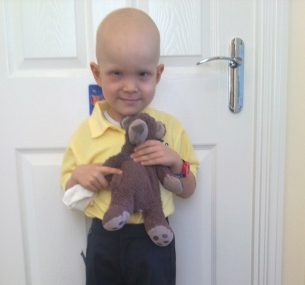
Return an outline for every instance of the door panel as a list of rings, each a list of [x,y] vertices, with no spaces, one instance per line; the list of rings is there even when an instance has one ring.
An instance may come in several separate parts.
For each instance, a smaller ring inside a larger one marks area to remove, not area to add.
[[[72,133],[89,114],[88,85],[94,82],[89,70],[89,62],[94,59],[95,35],[97,25],[104,16],[114,9],[126,6],[133,6],[144,10],[152,16],[160,29],[162,45],[161,50],[165,70],[152,106],[173,114],[180,120],[188,131],[201,164],[198,175],[196,192],[189,200],[176,199],[177,211],[170,220],[175,231],[177,247],[177,285],[198,284],[238,285],[251,284],[254,274],[261,276],[252,263],[258,260],[257,253],[253,253],[253,246],[258,244],[254,238],[253,231],[256,227],[253,204],[261,197],[254,195],[255,148],[256,136],[256,77],[260,72],[255,56],[257,29],[257,13],[261,11],[259,1],[251,0],[184,0],[177,3],[170,0],[125,1],[93,0],[52,0],[44,1],[0,0],[0,72],[1,138],[0,147],[1,156],[0,171],[3,190],[0,197],[1,251],[0,283],[8,285],[84,284],[84,265],[80,252],[85,251],[88,222],[80,213],[68,211],[61,202],[62,192],[59,187],[60,164],[64,150]],[[229,44],[234,37],[241,37],[245,43],[245,93],[244,108],[240,114],[232,114],[228,108],[228,66],[226,62],[215,62],[200,66],[195,65],[201,58],[209,56],[229,56]]]

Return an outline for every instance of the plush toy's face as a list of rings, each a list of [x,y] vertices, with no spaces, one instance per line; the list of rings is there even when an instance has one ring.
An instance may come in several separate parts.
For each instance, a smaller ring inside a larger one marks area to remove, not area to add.
[[[145,142],[146,140],[153,139],[158,139],[158,140],[163,138],[165,134],[165,126],[160,122],[155,120],[155,119],[144,113],[131,117],[128,117],[123,120],[121,124],[128,134],[129,142],[134,145],[138,145]]]

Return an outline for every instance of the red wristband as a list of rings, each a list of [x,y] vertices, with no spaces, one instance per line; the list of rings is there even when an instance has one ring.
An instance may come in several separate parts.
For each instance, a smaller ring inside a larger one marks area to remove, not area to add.
[[[183,160],[183,163],[181,172],[183,177],[185,177],[189,175],[190,171],[190,163],[186,161]]]
[[[175,175],[181,178],[184,178],[188,176],[190,172],[190,163],[184,160],[182,160],[182,165],[181,172]]]

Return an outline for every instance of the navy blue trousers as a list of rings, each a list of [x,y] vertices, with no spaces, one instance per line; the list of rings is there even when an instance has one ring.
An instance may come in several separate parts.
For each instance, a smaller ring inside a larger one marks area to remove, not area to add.
[[[160,247],[156,245],[151,241],[146,232],[143,224],[134,225],[128,224],[118,231],[108,231],[103,228],[101,220],[94,218],[88,235],[86,261],[86,285],[175,285],[176,269],[175,242],[174,240],[167,247]]]

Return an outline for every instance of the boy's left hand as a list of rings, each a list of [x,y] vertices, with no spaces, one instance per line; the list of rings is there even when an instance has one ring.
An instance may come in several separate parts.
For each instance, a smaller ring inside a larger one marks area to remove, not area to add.
[[[131,156],[135,161],[140,163],[143,165],[162,165],[170,167],[173,173],[180,173],[182,165],[182,161],[178,153],[173,150],[161,142],[157,140],[149,140],[138,146],[134,148],[134,152]]]
[[[165,145],[161,142],[156,140],[149,140],[135,148],[134,152],[131,156],[134,160],[144,165],[162,165],[170,167],[171,171],[174,173],[180,173],[182,168],[183,163],[181,158],[178,153],[173,150],[169,147]],[[190,196],[194,193],[196,185],[196,181],[194,176],[191,172],[187,177],[183,178],[183,192],[177,195],[183,198],[186,198]]]

